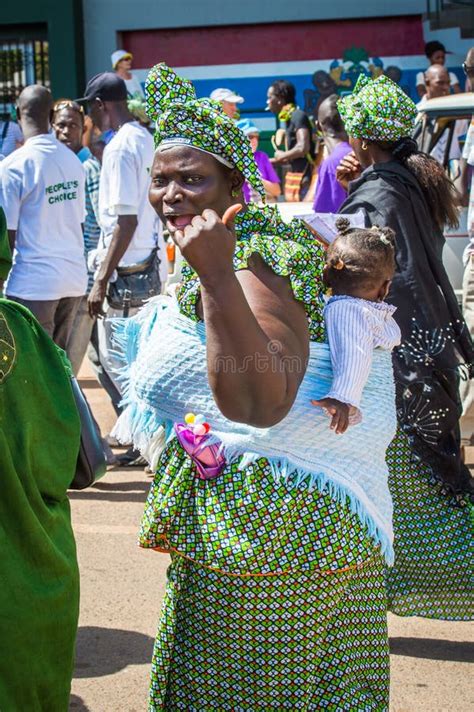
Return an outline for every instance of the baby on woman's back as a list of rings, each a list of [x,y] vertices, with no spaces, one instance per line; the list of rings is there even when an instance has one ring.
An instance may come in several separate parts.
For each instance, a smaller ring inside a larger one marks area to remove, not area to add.
[[[342,217],[335,223],[340,234],[329,247],[323,277],[326,286],[332,290],[324,311],[326,331],[331,354],[333,377],[331,388],[324,398],[312,401],[313,405],[323,408],[331,418],[330,426],[338,434],[344,433],[349,425],[355,425],[363,419],[360,407],[363,390],[370,373],[374,348],[390,351],[401,342],[401,332],[393,317],[396,308],[385,302],[395,270],[394,232],[389,228],[373,227],[369,229],[351,228],[347,219]]]

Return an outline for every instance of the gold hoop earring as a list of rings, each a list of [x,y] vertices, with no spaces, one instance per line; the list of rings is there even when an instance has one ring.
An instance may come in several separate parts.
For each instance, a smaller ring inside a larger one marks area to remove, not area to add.
[[[368,149],[368,145],[366,140],[363,140],[361,146],[362,150],[366,151]]]

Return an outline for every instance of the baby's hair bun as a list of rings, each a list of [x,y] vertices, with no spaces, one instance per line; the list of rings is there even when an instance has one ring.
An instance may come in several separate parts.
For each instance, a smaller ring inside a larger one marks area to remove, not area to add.
[[[335,226],[338,231],[341,235],[344,235],[350,228],[350,222],[348,218],[344,217],[339,217],[335,222]]]
[[[390,244],[393,248],[395,245],[395,231],[389,227],[383,227],[380,231],[384,237],[385,237],[388,244]]]
[[[383,243],[390,246],[395,247],[395,232],[391,228],[387,227],[379,227],[375,225],[370,228],[377,232],[380,239]]]
[[[337,270],[343,270],[345,266],[345,262],[340,257],[336,257],[331,259],[330,263],[331,267]]]

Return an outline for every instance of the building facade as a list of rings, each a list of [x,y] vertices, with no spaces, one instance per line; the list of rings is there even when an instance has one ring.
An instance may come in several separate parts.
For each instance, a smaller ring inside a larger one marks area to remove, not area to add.
[[[60,5],[52,0],[24,0],[16,3],[12,0],[0,3],[0,114],[9,114],[22,88],[28,84],[39,83],[51,87],[55,97],[78,96],[84,85],[84,26],[82,12],[82,0],[64,0]]]
[[[323,97],[334,92],[341,94],[350,91],[361,72],[374,77],[385,71],[416,99],[416,74],[427,66],[423,43],[438,38],[454,53],[448,56],[448,67],[463,81],[461,62],[472,40],[461,38],[460,28],[434,30],[423,16],[428,0],[332,0],[331,4],[310,0],[242,0],[238,3],[222,0],[177,0],[173,3],[156,0],[64,0],[59,6],[51,0],[24,0],[16,5],[11,0],[0,5],[0,112],[10,104],[24,85],[36,81],[49,85],[55,97],[81,96],[87,77],[111,68],[110,55],[117,47],[126,49],[134,54],[134,70],[143,82],[149,68],[162,59],[194,81],[199,96],[205,96],[218,86],[229,87],[245,97],[241,113],[253,115],[263,128],[270,128],[271,119],[263,112],[267,87],[275,78],[285,78],[296,84],[298,104],[313,114]]]

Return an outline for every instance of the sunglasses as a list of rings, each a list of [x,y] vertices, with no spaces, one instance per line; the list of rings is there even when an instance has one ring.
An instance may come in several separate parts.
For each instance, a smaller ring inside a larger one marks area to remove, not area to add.
[[[462,65],[463,70],[466,75],[469,76],[474,75],[474,65],[467,65],[465,61]]]
[[[81,113],[84,116],[84,110],[82,106],[76,102],[72,100],[60,100],[55,102],[53,106],[53,113],[65,109],[70,108]]]

